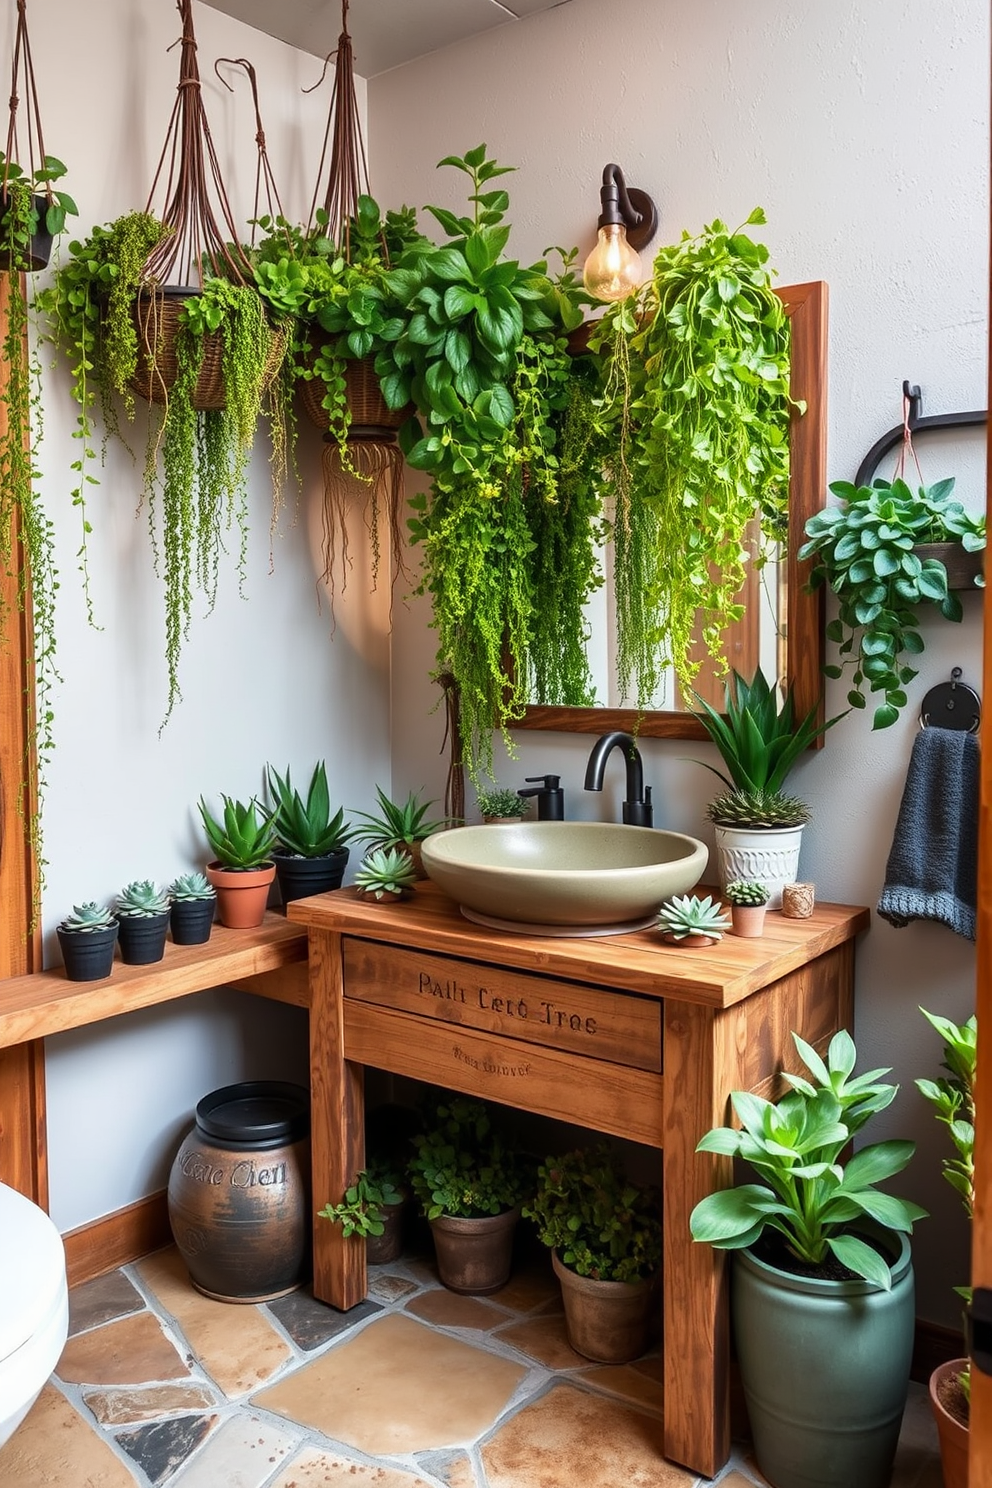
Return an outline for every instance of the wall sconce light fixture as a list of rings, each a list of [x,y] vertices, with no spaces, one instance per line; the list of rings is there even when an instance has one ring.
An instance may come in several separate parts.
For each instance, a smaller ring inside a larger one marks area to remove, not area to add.
[[[641,264],[637,249],[646,246],[655,236],[659,224],[656,204],[645,192],[626,185],[622,171],[615,163],[604,167],[597,243],[585,262],[583,274],[584,286],[589,293],[604,301],[620,300],[633,292],[641,282]]]

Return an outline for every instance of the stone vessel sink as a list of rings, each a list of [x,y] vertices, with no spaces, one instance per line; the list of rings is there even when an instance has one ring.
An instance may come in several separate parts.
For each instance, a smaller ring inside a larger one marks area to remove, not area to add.
[[[688,891],[699,881],[707,865],[708,849],[704,843],[684,834],[635,826],[584,822],[524,822],[513,825],[466,826],[437,833],[422,843],[424,869],[465,911],[500,921],[548,927],[548,933],[564,933],[570,927],[596,934],[596,927],[624,927],[653,916],[665,899]]]

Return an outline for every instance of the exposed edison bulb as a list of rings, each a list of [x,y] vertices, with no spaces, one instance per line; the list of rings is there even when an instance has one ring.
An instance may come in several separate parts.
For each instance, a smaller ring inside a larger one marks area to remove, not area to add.
[[[625,225],[621,223],[608,223],[598,229],[597,243],[585,262],[582,282],[589,293],[604,301],[616,301],[627,297],[639,287],[642,277],[641,261],[638,252],[628,243]]]

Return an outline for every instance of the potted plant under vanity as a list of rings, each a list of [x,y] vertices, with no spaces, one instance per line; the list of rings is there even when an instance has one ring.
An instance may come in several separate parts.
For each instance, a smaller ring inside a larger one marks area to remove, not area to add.
[[[429,819],[428,813],[434,802],[423,802],[420,793],[411,791],[402,803],[392,801],[378,785],[376,791],[379,809],[377,813],[356,813],[355,836],[372,848],[395,848],[407,853],[414,865],[416,878],[426,878],[420,853],[420,843],[433,833],[453,824],[451,819]]]
[[[152,964],[163,959],[170,918],[170,900],[168,892],[161,889],[150,880],[129,882],[120,892],[115,902],[115,912],[118,922],[118,941],[123,963],[133,965]]]
[[[707,814],[715,827],[721,888],[735,880],[758,880],[769,890],[768,908],[781,908],[783,884],[797,881],[802,830],[810,815],[804,802],[783,792],[784,783],[803,752],[843,715],[818,725],[816,706],[800,719],[796,717],[792,686],[783,697],[758,668],[749,682],[734,670],[726,689],[724,715],[703,700],[694,716],[702,723],[721,754],[726,772],[706,765],[728,788],[707,807]]]
[[[710,896],[683,895],[674,897],[663,904],[658,914],[658,925],[665,943],[698,949],[717,944],[731,923],[724,912],[721,903]]]
[[[340,887],[349,856],[348,842],[356,836],[356,830],[345,822],[343,808],[338,808],[332,815],[325,763],[320,760],[313,769],[305,799],[292,784],[289,766],[283,777],[270,764],[267,769],[268,788],[273,805],[273,823],[278,843],[273,854],[283,904]]]
[[[417,875],[413,859],[405,849],[397,847],[381,847],[371,849],[366,855],[355,875],[354,887],[361,896],[374,899],[379,902],[394,902],[411,897],[417,882]]]
[[[496,1126],[494,1115],[485,1103],[456,1095],[440,1096],[425,1118],[423,1132],[412,1138],[415,1151],[407,1167],[412,1190],[430,1224],[434,1239],[440,1280],[449,1289],[462,1294],[484,1295],[500,1290],[510,1276],[514,1235],[526,1186],[523,1166]]]
[[[402,1220],[409,1191],[404,1192],[404,1175],[400,1169],[391,1164],[373,1159],[356,1176],[338,1204],[326,1204],[318,1213],[320,1217],[341,1225],[344,1239],[356,1235],[366,1240],[366,1259],[369,1264],[385,1264],[396,1260],[402,1252]]]
[[[731,923],[733,934],[741,938],[759,938],[763,933],[765,917],[769,898],[769,891],[766,885],[754,880],[733,880],[726,885],[724,896],[731,908]]]
[[[171,899],[170,926],[173,942],[178,945],[197,945],[205,943],[209,940],[216,908],[217,892],[201,872],[191,872],[178,876],[170,886],[169,893]]]
[[[884,698],[875,708],[872,726],[875,730],[893,725],[907,701],[905,687],[918,674],[905,658],[915,659],[925,650],[917,611],[921,605],[951,621],[961,622],[963,610],[956,590],[984,585],[979,556],[986,543],[985,511],[968,512],[953,496],[954,479],[947,479],[913,493],[904,480],[878,480],[870,487],[835,481],[829,488],[840,502],[808,518],[805,529],[808,540],[799,551],[799,560],[815,559],[809,582],[813,588],[826,584],[838,598],[838,617],[827,625],[827,638],[837,644],[842,664],[826,667],[827,675],[840,678],[845,667],[853,668],[848,700],[852,707],[866,708],[866,692]],[[958,577],[959,561],[971,560],[971,574]]]
[[[485,824],[516,824],[529,812],[529,801],[524,799],[515,791],[510,788],[495,786],[490,790],[478,790],[477,795],[477,804]]]
[[[62,953],[67,978],[74,981],[100,980],[111,974],[118,934],[118,921],[111,910],[92,901],[88,901],[74,907],[57,927],[57,935]]]
[[[212,815],[201,796],[198,807],[206,836],[215,856],[206,869],[206,876],[217,892],[217,911],[221,923],[231,928],[253,928],[263,923],[269,888],[275,877],[275,865],[272,854],[277,841],[271,812],[267,812],[253,796],[246,804],[222,794],[223,814],[220,821]]]
[[[974,1015],[960,1026],[951,1020],[920,1009],[943,1041],[943,1066],[947,1073],[935,1079],[917,1079],[916,1087],[933,1108],[935,1116],[946,1127],[956,1154],[943,1160],[944,1176],[961,1198],[969,1220],[973,1217],[975,1190],[974,1146],[975,1130],[975,1083],[977,1063],[977,1020]],[[944,1488],[968,1488],[970,1401],[970,1360],[963,1358],[941,1364],[930,1377],[929,1393],[940,1441]],[[966,1304],[971,1302],[971,1288],[955,1288]]]
[[[905,1168],[915,1149],[911,1141],[889,1140],[863,1147],[845,1160],[845,1150],[874,1114],[889,1107],[899,1087],[881,1082],[884,1068],[855,1075],[856,1049],[843,1029],[831,1039],[825,1060],[797,1034],[792,1037],[810,1078],[782,1073],[789,1090],[776,1104],[744,1091],[730,1096],[741,1128],[717,1127],[701,1138],[697,1152],[746,1161],[759,1181],[721,1189],[700,1202],[689,1217],[693,1239],[734,1253],[731,1317],[758,1468],[779,1488],[888,1488],[906,1398],[914,1336],[914,1282],[908,1237],[923,1210],[876,1187]]]
[[[561,1285],[569,1343],[579,1353],[598,1362],[620,1364],[641,1356],[648,1346],[652,1306],[656,1299],[662,1248],[660,1193],[629,1182],[615,1156],[604,1144],[547,1159],[538,1169],[537,1189],[521,1211],[536,1223],[540,1240],[552,1250],[553,1267]]]

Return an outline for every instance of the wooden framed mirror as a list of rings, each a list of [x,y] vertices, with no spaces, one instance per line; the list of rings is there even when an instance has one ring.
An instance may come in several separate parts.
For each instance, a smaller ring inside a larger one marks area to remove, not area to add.
[[[791,396],[806,403],[805,414],[793,413],[790,432],[789,548],[780,565],[780,640],[785,640],[785,680],[793,686],[800,717],[816,705],[823,720],[824,598],[822,589],[811,595],[804,589],[809,565],[797,562],[807,518],[822,508],[826,487],[826,420],[827,286],[821,280],[778,289],[791,325]],[[554,707],[533,705],[513,728],[599,734],[618,729],[650,737],[705,739],[708,735],[689,710],[639,711],[634,707]]]

